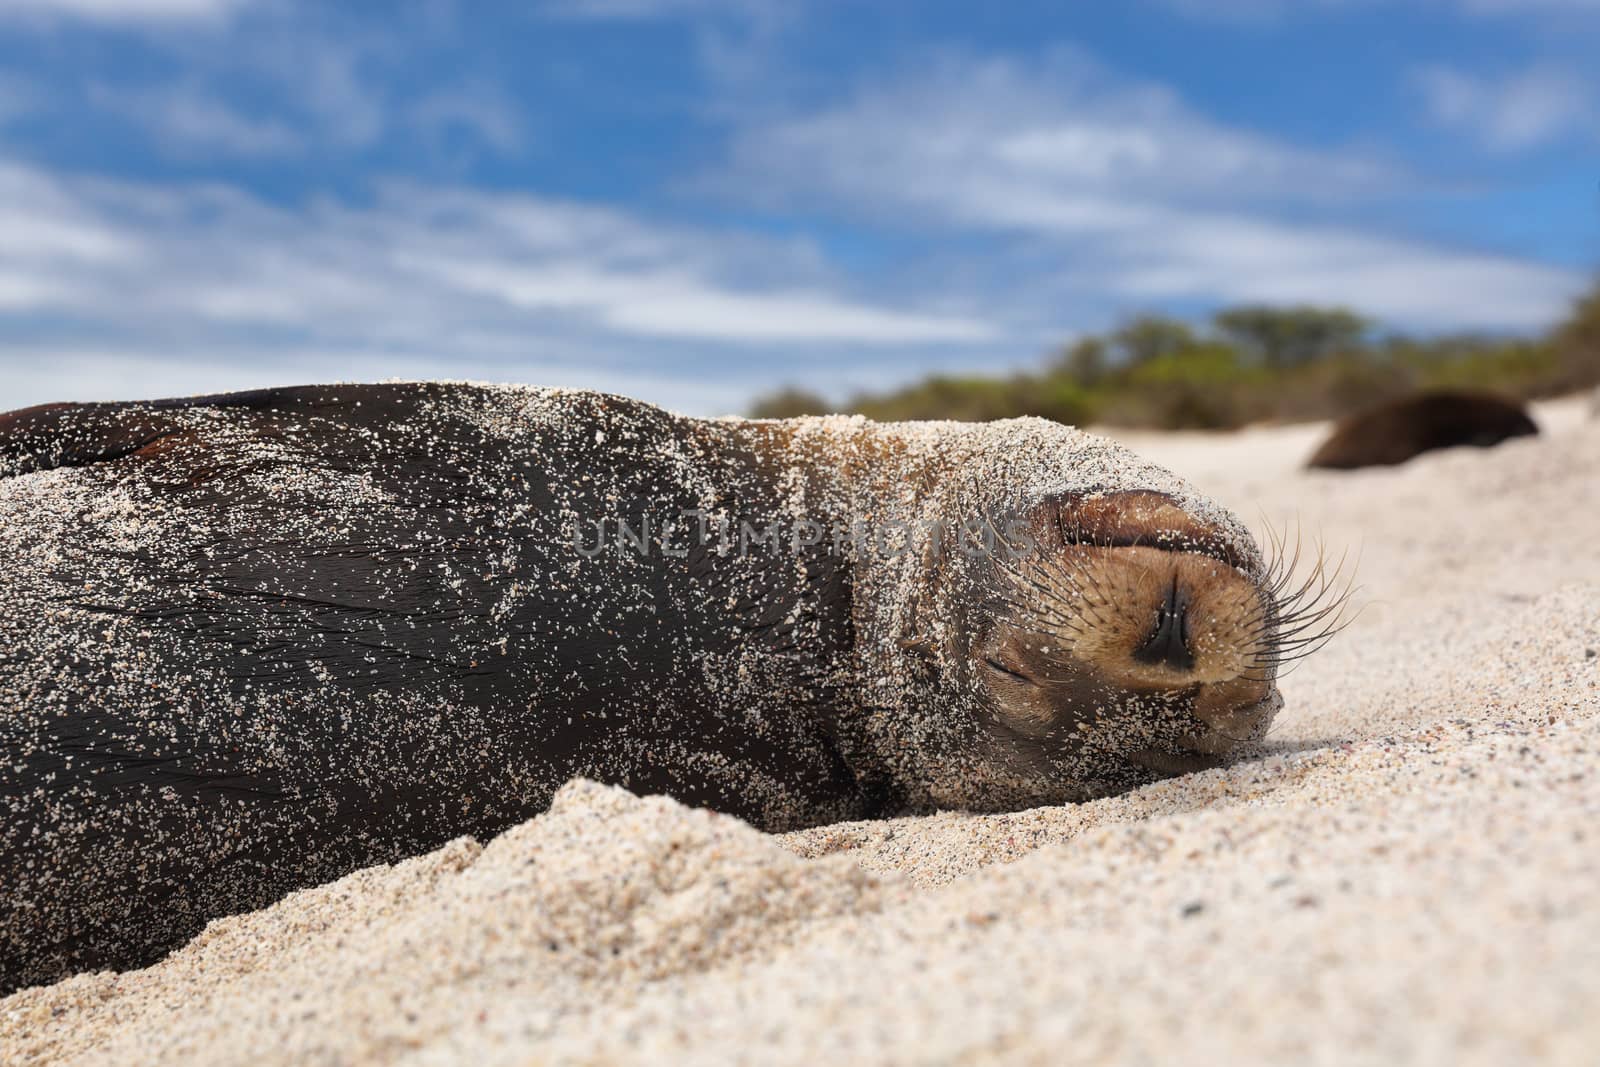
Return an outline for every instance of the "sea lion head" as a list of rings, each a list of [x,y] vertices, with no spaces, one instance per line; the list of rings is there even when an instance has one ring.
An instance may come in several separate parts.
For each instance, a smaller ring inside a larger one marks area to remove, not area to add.
[[[1143,784],[1162,776],[1206,768],[1257,748],[1282,705],[1276,679],[1283,664],[1313,649],[1330,635],[1344,597],[1320,566],[1309,583],[1290,585],[1298,558],[1267,565],[1246,531],[1223,513],[1202,517],[1165,492],[1118,490],[1051,495],[997,521],[985,517],[981,551],[966,552],[961,565],[937,568],[949,577],[938,611],[952,622],[941,648],[922,647],[929,683],[941,691],[944,705],[962,707],[966,737],[946,751],[927,787],[934,804],[988,810],[1079,800]]]

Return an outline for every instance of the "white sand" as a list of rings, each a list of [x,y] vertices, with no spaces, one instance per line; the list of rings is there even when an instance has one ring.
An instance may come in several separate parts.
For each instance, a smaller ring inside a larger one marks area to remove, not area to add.
[[[1301,525],[1361,551],[1364,614],[1335,644],[1288,676],[1271,758],[1172,781],[1097,803],[989,817],[954,815],[832,827],[771,839],[731,820],[582,783],[567,787],[553,811],[481,847],[465,840],[395,868],[375,868],[212,927],[188,947],[144,972],[83,976],[0,1001],[0,1063],[550,1062],[828,1061],[1210,1062],[1300,1059],[1333,1063],[1594,1063],[1600,1044],[1600,436],[1579,400],[1539,408],[1546,436],[1493,449],[1436,454],[1395,470],[1314,477],[1296,469],[1318,436],[1316,428],[1265,429],[1227,437],[1129,435],[1130,443],[1252,519]]]

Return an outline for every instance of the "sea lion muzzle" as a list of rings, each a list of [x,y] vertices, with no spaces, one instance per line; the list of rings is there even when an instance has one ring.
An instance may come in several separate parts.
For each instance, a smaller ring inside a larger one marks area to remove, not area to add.
[[[1144,663],[1165,665],[1175,670],[1184,671],[1194,668],[1194,658],[1188,641],[1188,598],[1175,578],[1168,591],[1165,601],[1158,607],[1156,624],[1150,636],[1134,653],[1135,658]]]

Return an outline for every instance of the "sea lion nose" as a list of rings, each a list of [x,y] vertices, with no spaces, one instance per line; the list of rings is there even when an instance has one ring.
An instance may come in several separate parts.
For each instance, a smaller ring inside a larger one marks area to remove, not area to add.
[[[1161,664],[1179,670],[1193,670],[1194,658],[1188,642],[1187,612],[1189,607],[1188,599],[1175,576],[1166,593],[1163,603],[1158,606],[1155,627],[1145,641],[1133,654],[1134,659],[1142,663],[1153,665]]]

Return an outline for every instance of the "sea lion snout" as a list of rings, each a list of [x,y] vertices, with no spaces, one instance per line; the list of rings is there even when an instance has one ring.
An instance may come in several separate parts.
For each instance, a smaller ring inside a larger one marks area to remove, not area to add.
[[[1119,687],[1139,691],[1220,683],[1252,672],[1258,658],[1260,640],[1267,627],[1270,606],[1251,577],[1208,555],[1135,545],[1123,547],[1068,546],[1041,567],[1041,581],[1053,580],[1065,603],[1057,605],[1055,627],[1071,632],[1074,657],[1085,668]]]
[[[1279,611],[1255,547],[1161,493],[1133,491],[1047,501],[1025,516],[1037,550],[1022,558],[997,559],[998,609],[970,650],[1000,729],[1025,765],[1046,768],[1063,759],[1079,764],[1103,759],[1102,782],[1200,770],[1264,736],[1281,703],[1275,684],[1274,647]]]
[[[1168,590],[1165,600],[1158,606],[1155,626],[1148,638],[1134,653],[1134,659],[1147,664],[1163,664],[1175,670],[1191,670],[1195,663],[1189,640],[1189,598],[1186,590],[1174,579]]]

